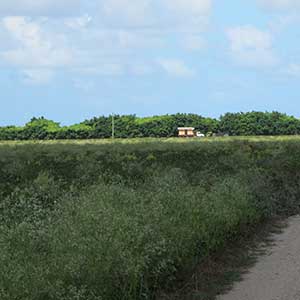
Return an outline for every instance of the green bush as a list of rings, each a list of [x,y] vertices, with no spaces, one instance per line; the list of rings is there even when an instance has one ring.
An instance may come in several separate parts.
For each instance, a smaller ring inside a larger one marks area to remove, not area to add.
[[[244,233],[251,226],[276,214],[290,215],[299,211],[300,187],[300,143],[291,141],[266,141],[256,142],[242,141],[202,143],[157,143],[92,145],[60,144],[47,145],[43,144],[0,145],[0,183],[1,189],[0,212],[0,300],[64,300],[155,299],[157,291],[171,286],[179,273],[191,268],[198,261],[226,245],[227,241]]]
[[[10,126],[0,127],[0,140],[40,140],[93,139],[107,139],[112,137],[112,122],[114,117],[115,138],[166,138],[178,136],[178,127],[192,127],[209,137],[226,135],[237,136],[258,136],[299,135],[300,131],[300,121],[298,118],[277,112],[259,112],[254,111],[245,113],[226,113],[218,119],[210,118],[195,114],[179,113],[170,115],[166,115],[147,117],[139,117],[132,115],[98,116],[75,125],[66,126],[62,126],[58,123],[43,117],[33,119],[22,127]]]
[[[61,127],[59,123],[43,118],[33,118],[23,127],[8,126],[6,127],[0,127],[0,140],[53,140],[76,139],[107,138],[111,138],[112,134],[112,116],[100,116],[75,125]],[[173,115],[168,115],[143,118],[139,118],[134,115],[114,115],[115,135],[116,138],[151,137],[172,137],[177,136],[177,130],[178,126],[193,126],[198,130],[205,132],[210,131],[217,131],[218,127],[218,121],[211,118],[205,118],[199,115],[193,114],[177,114]]]

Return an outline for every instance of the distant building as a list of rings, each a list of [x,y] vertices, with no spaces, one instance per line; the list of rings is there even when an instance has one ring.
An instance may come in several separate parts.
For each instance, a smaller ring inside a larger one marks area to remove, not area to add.
[[[191,127],[179,127],[178,130],[178,136],[181,137],[195,137],[196,133],[195,132],[195,128]]]

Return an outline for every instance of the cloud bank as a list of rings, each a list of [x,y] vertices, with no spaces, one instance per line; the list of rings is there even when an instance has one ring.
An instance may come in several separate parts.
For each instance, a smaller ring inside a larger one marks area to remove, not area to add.
[[[230,48],[231,54],[234,60],[238,63],[245,66],[260,67],[267,67],[276,65],[278,63],[278,59],[275,54],[273,48],[273,38],[270,32],[261,30],[254,26],[249,25],[245,26],[240,26],[227,29],[227,36],[229,40],[230,44]]]
[[[206,30],[212,8],[212,0],[93,0],[89,1],[77,0],[11,0],[0,2],[0,37],[4,36],[7,42],[0,45],[0,64],[20,69],[20,73],[24,75],[27,81],[45,82],[52,79],[54,72],[62,68],[67,68],[69,72],[73,70],[87,74],[87,70],[98,69],[94,74],[120,75],[129,72],[136,75],[152,72],[155,65],[159,70],[159,64],[156,63],[157,59],[154,55],[150,56],[150,52],[159,53],[174,36],[183,42],[179,43],[182,50],[201,50],[205,42],[201,35]],[[173,68],[174,73],[189,74],[184,62],[180,63],[172,58],[166,63],[160,65],[168,75]],[[45,70],[40,81],[37,74],[42,74],[41,69]]]
[[[300,8],[300,1],[298,0],[258,0],[260,5],[267,9],[275,11],[290,11],[299,10]]]

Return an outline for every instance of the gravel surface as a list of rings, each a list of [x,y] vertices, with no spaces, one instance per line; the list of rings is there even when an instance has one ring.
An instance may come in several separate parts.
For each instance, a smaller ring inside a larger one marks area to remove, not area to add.
[[[289,218],[288,227],[280,234],[273,235],[274,244],[258,261],[254,267],[243,277],[243,281],[236,283],[228,294],[218,297],[217,300],[300,300],[300,216]]]

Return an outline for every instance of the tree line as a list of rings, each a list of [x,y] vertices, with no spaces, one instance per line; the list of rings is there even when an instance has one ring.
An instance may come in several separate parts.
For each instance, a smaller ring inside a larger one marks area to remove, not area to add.
[[[58,123],[43,117],[33,118],[24,126],[20,127],[16,126],[10,126],[0,127],[0,140],[35,140],[70,139],[81,139],[110,138],[112,134],[112,119],[114,119],[115,135],[116,138],[160,137],[173,137],[177,136],[177,127],[192,127],[208,136],[229,134],[231,136],[272,135],[296,135],[300,133],[300,119],[289,115],[277,112],[252,112],[226,113],[218,119],[206,117],[195,114],[182,114],[182,113],[167,115],[147,117],[139,117],[135,115],[125,115],[105,116],[95,117],[80,123],[69,126],[62,126]]]

